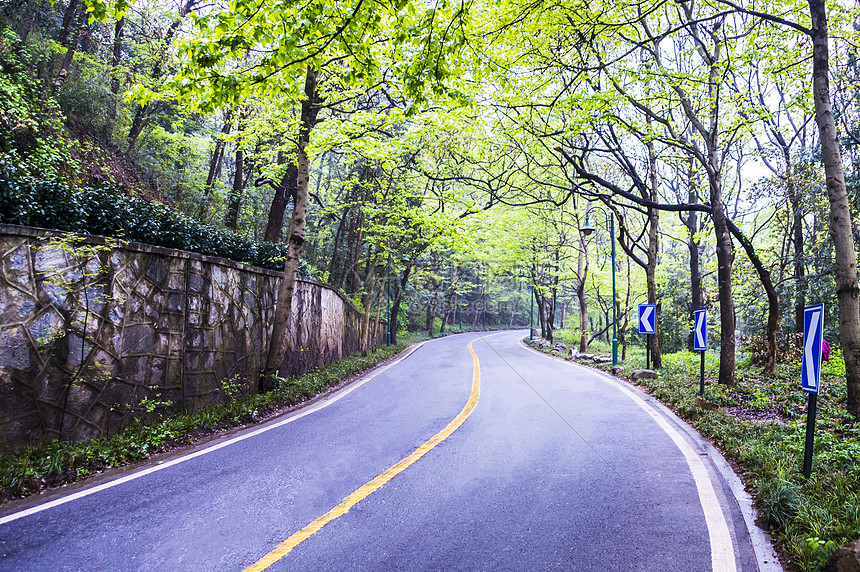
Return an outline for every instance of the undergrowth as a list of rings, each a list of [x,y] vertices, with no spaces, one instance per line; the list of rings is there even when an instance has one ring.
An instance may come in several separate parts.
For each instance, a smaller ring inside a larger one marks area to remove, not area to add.
[[[118,467],[148,458],[150,455],[193,443],[218,431],[261,421],[269,415],[309,399],[341,381],[360,374],[404,349],[406,343],[383,346],[365,356],[357,353],[300,376],[288,379],[280,378],[276,388],[268,393],[242,396],[228,403],[210,407],[195,413],[161,418],[150,423],[137,422],[115,435],[80,443],[55,441],[49,444],[32,447],[13,454],[0,455],[0,501],[4,502],[29,495],[46,488],[76,481],[109,468]]]

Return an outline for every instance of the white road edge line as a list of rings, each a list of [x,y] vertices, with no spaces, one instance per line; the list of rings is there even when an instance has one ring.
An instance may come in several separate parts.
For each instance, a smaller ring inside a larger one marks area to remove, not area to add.
[[[658,411],[632,391],[618,383],[613,384],[650,415],[658,425],[672,440],[684,456],[695,482],[709,534],[711,549],[712,571],[717,572],[737,572],[734,546],[726,519],[718,500],[706,468],[700,458],[676,429],[672,427]],[[547,359],[574,366],[576,365],[533,350],[520,341],[520,345]],[[599,373],[592,374],[602,378]]]
[[[725,516],[716,495],[709,475],[701,459],[684,439],[666,420],[658,411],[630,390],[622,386],[617,387],[647,412],[672,440],[683,454],[695,481],[710,537],[712,561],[712,570],[729,572],[736,571],[736,561],[733,543]]]
[[[377,376],[404,360],[427,342],[421,342],[407,349],[405,353],[396,360],[373,372],[363,379],[355,382],[342,389],[322,398],[319,402],[292,414],[282,420],[214,445],[175,459],[93,487],[85,489],[57,499],[1,517],[0,526],[11,522],[88,496],[137,479],[207,454],[283,426],[316,412],[338,401],[353,391],[359,388]]]

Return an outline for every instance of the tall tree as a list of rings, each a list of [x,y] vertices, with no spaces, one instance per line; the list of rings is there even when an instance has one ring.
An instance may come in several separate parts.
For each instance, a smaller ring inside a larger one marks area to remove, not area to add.
[[[812,48],[811,56],[813,85],[812,93],[825,173],[829,204],[829,225],[835,251],[835,279],[839,309],[840,339],[846,366],[847,410],[856,418],[860,418],[860,291],[850,206],[842,161],[842,157],[831,98],[830,81],[830,61],[827,5],[824,0],[808,0],[810,23],[808,28],[784,16],[750,8],[729,0],[717,0],[721,4],[764,21],[782,26],[795,33],[799,32],[811,40]]]

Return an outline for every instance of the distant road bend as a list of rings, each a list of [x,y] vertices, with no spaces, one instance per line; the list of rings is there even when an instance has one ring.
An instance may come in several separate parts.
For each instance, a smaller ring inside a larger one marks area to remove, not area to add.
[[[539,354],[522,345],[523,331],[494,334],[461,334],[425,343],[406,356],[306,408],[186,451],[162,456],[143,467],[113,472],[89,483],[9,505],[0,511],[0,571],[84,570],[256,570],[279,571],[380,570],[781,571],[765,534],[755,527],[748,497],[724,459],[699,435],[644,393],[598,372]]]

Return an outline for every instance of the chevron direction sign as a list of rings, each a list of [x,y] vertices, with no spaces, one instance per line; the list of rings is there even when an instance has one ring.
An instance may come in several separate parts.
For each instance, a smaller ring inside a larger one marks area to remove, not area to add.
[[[656,304],[639,304],[639,334],[656,334]]]
[[[804,307],[803,353],[802,358],[802,391],[812,394],[818,394],[821,374],[823,335],[823,304]]]
[[[707,351],[707,309],[698,309],[694,311],[694,325],[693,348],[694,351]]]

